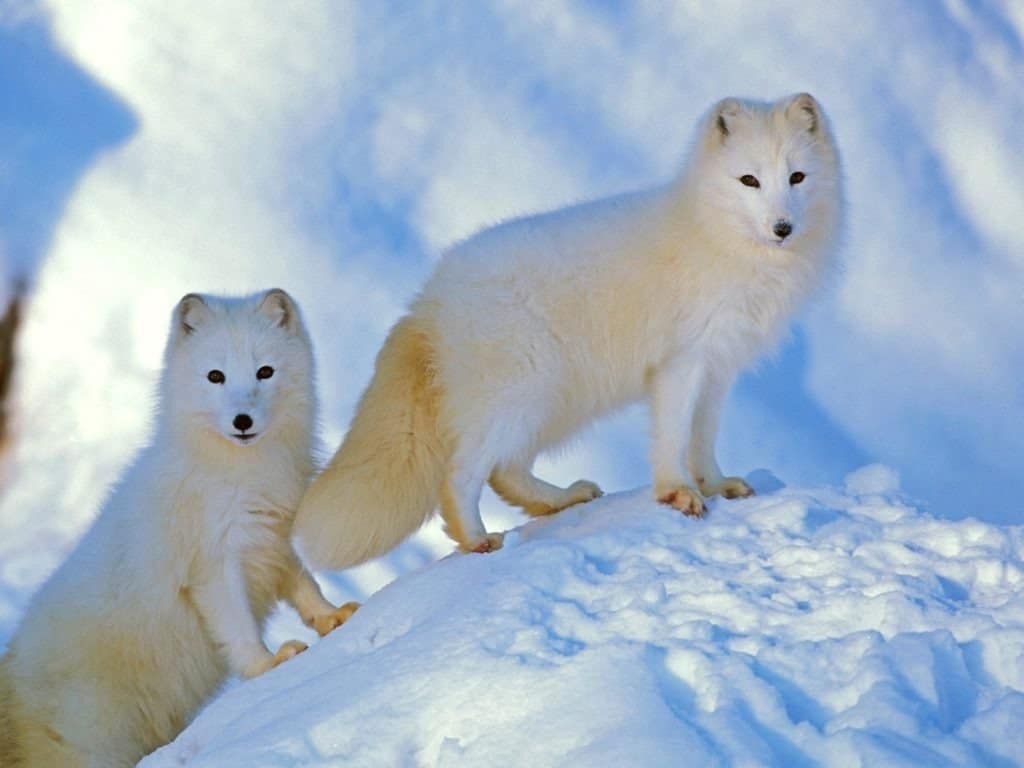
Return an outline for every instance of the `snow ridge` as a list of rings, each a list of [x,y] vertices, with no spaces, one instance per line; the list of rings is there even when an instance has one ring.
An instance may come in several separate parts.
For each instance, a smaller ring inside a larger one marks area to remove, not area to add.
[[[371,598],[350,623],[299,658],[213,702],[178,740],[141,763],[144,768],[167,766],[668,766],[689,765],[882,766],[1010,765],[1024,761],[1024,744],[1015,731],[1024,718],[1024,528],[939,520],[917,510],[897,489],[895,472],[875,465],[850,475],[843,489],[783,488],[765,471],[748,477],[763,495],[737,502],[714,501],[706,521],[688,520],[650,501],[647,489],[610,496],[528,524],[508,535],[506,549],[486,556],[452,556],[398,580]]]

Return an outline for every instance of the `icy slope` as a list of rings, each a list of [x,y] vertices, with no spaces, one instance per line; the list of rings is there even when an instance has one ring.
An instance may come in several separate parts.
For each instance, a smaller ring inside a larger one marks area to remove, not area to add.
[[[692,521],[648,501],[647,491],[612,496],[524,526],[494,555],[452,556],[399,580],[372,597],[350,623],[305,654],[260,679],[233,688],[207,708],[177,741],[143,761],[144,768],[179,766],[616,766],[742,765],[1007,766],[1024,762],[1024,528],[936,520],[917,511],[896,492],[894,472],[874,466],[849,476],[845,489],[780,489],[743,502],[713,502],[708,520]],[[752,482],[769,492],[773,479],[755,474]]]

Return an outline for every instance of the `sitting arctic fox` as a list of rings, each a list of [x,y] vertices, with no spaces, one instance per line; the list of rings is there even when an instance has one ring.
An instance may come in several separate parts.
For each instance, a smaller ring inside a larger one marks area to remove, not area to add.
[[[196,710],[230,673],[253,678],[306,648],[293,640],[272,654],[261,640],[261,625],[279,598],[293,604],[304,621],[324,636],[353,612],[355,604],[334,608],[296,557],[290,542],[293,514],[313,471],[312,451],[314,412],[311,344],[294,301],[280,289],[238,300],[187,294],[175,309],[162,376],[156,434],[125,475],[73,553],[34,597],[0,667],[0,764],[7,768],[116,768],[134,766],[143,755],[176,737]]]
[[[537,453],[560,443],[599,416],[645,396],[651,407],[654,498],[689,515],[701,516],[707,496],[741,497],[754,493],[741,478],[723,476],[715,457],[714,444],[721,405],[738,371],[778,338],[793,310],[820,280],[836,244],[842,209],[838,153],[822,108],[809,94],[800,94],[772,104],[726,99],[713,106],[700,124],[688,163],[674,181],[661,187],[518,219],[485,230],[446,252],[407,315],[392,330],[377,358],[375,373],[339,451],[302,500],[296,519],[296,534],[313,564],[345,568],[390,549],[424,522],[439,504],[448,532],[462,551],[488,551],[501,546],[501,534],[486,532],[477,509],[482,487],[488,481],[499,495],[533,515],[548,514],[599,495],[598,486],[583,480],[561,489],[531,475]]]

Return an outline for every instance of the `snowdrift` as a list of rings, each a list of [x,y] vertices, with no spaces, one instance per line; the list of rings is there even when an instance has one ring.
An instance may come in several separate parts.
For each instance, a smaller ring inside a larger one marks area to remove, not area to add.
[[[454,555],[400,579],[376,594],[349,623],[304,654],[257,680],[238,685],[211,703],[177,741],[143,760],[142,768],[288,766],[725,766],[1007,766],[1024,763],[1024,528],[935,520],[899,494],[895,472],[875,465],[850,475],[843,489],[784,489],[766,472],[748,478],[762,494],[749,500],[712,503],[708,519],[693,521],[649,501],[647,490],[613,495],[528,524],[507,536],[505,549],[490,555]]]

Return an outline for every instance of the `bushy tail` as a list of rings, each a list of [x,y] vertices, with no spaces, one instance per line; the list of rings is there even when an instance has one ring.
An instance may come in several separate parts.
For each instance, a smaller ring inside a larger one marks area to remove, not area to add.
[[[354,419],[336,455],[307,491],[297,512],[294,529],[303,551],[314,566],[338,569],[349,567],[389,551],[428,520],[437,505],[446,455],[437,420],[438,394],[433,375],[433,336],[421,320],[408,315],[392,329],[376,360],[375,375],[359,402]]]

